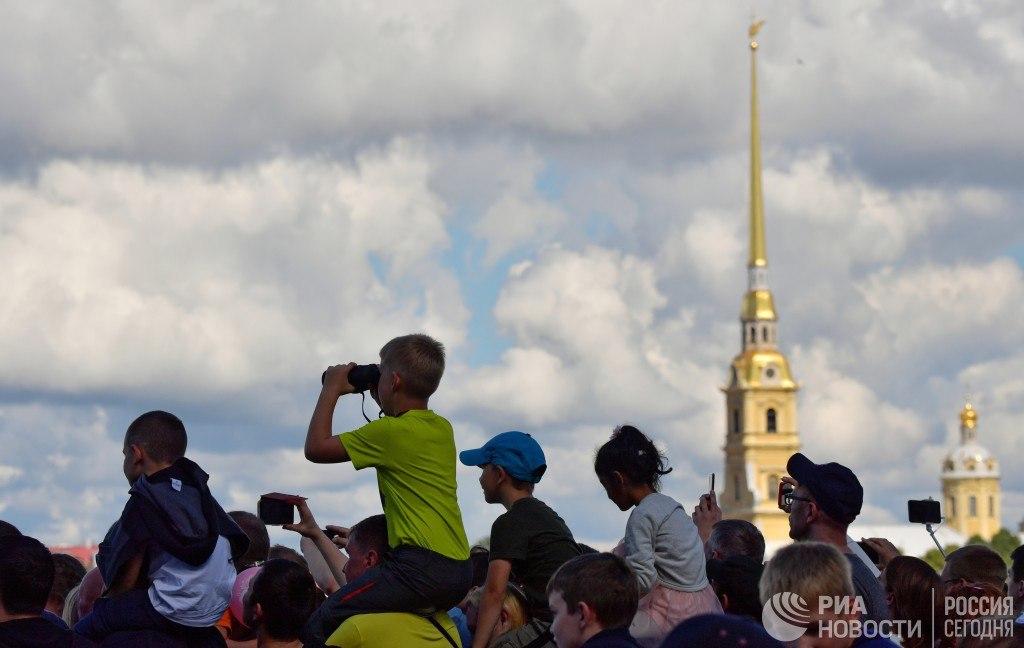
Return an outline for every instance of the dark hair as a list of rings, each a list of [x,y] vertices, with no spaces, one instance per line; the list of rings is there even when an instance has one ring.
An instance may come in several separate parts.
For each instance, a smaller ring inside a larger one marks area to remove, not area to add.
[[[49,551],[41,542],[31,537],[21,535],[0,537],[0,601],[7,612],[13,614],[40,615],[46,605],[54,580],[54,562]]]
[[[708,577],[719,599],[727,596],[728,606],[725,613],[750,617],[760,622],[762,610],[759,594],[759,582],[764,568],[761,562],[744,555],[736,555],[728,558],[707,560]]]
[[[176,416],[168,412],[156,410],[142,414],[130,424],[125,435],[124,446],[137,445],[143,448],[154,461],[162,463],[171,463],[184,456],[187,444],[187,433],[181,420]]]
[[[510,485],[516,490],[532,493],[534,491],[536,484],[535,482],[522,480],[514,477],[506,470],[506,474],[508,477]],[[498,467],[505,471],[505,469],[499,466]]]
[[[946,557],[946,566],[944,570],[947,580],[957,580],[962,579],[968,583],[985,584],[1002,589],[1005,584],[1005,579],[1007,574],[1005,561],[997,553],[987,546],[972,544],[955,550]]]
[[[265,563],[250,585],[251,589],[250,605],[260,604],[262,612],[262,625],[269,638],[281,641],[298,639],[306,622],[324,600],[308,570],[291,561],[282,559],[272,559]]]
[[[267,528],[264,522],[257,516],[252,513],[238,510],[227,513],[247,536],[250,540],[248,549],[242,556],[235,561],[236,570],[240,572],[267,560],[269,556],[270,542]]]
[[[308,571],[308,563],[302,554],[294,549],[280,544],[276,544],[270,547],[268,554],[268,560],[278,560],[282,559],[293,563],[299,565]]]
[[[636,427],[629,425],[622,425],[615,430],[611,439],[599,448],[596,454],[594,468],[599,478],[603,480],[610,478],[613,472],[620,472],[630,481],[636,484],[645,484],[657,490],[661,476],[669,473],[672,469],[666,467],[666,458],[656,447],[653,442]]]
[[[482,587],[486,581],[487,573],[489,569],[489,551],[485,551],[481,552],[471,553],[469,559],[472,566],[473,573],[472,582],[472,587]]]
[[[57,553],[52,555],[55,571],[54,581],[49,594],[49,600],[56,603],[62,608],[69,592],[81,582],[86,572],[84,565],[76,558],[67,554]]]
[[[1011,576],[1014,581],[1019,581],[1024,580],[1024,545],[1020,545],[1010,553],[1011,567]]]
[[[589,605],[594,611],[597,619],[605,629],[629,627],[638,609],[639,591],[636,577],[622,558],[609,553],[579,555],[563,564],[551,578],[547,586],[547,594],[559,593],[570,611],[574,610],[581,602]]]
[[[441,343],[426,334],[413,334],[395,338],[386,343],[380,351],[381,365],[401,376],[404,389],[412,396],[418,398],[429,398],[437,389],[445,369],[445,350]]]
[[[893,620],[919,621],[925,630],[923,636],[906,638],[903,645],[909,648],[932,646],[935,638],[931,634],[933,627],[943,627],[942,620],[944,616],[944,596],[943,585],[939,576],[932,567],[921,559],[909,556],[897,556],[890,561],[884,570],[886,591],[892,593],[893,603],[890,615]],[[937,620],[935,626],[932,622],[933,618]]]
[[[5,521],[0,520],[0,537],[11,536],[18,536],[22,535],[20,531],[13,525]]]
[[[716,550],[722,560],[738,556],[746,556],[754,560],[758,563],[763,563],[766,546],[764,536],[757,527],[748,521],[736,519],[724,519],[714,524],[706,543],[708,550]]]
[[[354,525],[350,531],[349,541],[355,543],[364,551],[376,551],[381,557],[389,551],[389,541],[385,514],[377,514],[364,519]]]

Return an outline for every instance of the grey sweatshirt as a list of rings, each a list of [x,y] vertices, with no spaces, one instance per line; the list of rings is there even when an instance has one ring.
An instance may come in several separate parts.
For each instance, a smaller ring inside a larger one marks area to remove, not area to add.
[[[642,595],[650,591],[656,582],[675,590],[687,592],[699,591],[708,586],[705,565],[704,550],[695,525],[680,503],[665,494],[655,492],[643,499],[632,511],[628,519],[624,541],[627,562],[636,574]]]

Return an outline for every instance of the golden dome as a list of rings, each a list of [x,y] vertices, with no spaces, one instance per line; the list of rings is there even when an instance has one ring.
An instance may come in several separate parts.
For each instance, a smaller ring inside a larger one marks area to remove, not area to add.
[[[967,402],[962,410],[960,414],[961,426],[965,428],[972,429],[976,428],[978,416],[977,412],[969,402]]]
[[[774,307],[772,293],[768,290],[750,290],[744,295],[741,311],[741,320],[745,322],[760,320],[765,320],[774,321],[777,319]]]
[[[732,373],[729,388],[746,387],[763,387],[785,389],[796,389],[797,385],[792,377],[786,357],[777,350],[769,349],[756,349],[752,348],[746,350],[735,357],[732,363]]]

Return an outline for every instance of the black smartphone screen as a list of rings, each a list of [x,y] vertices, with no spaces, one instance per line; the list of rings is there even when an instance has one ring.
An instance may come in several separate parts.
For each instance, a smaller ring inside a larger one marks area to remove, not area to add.
[[[932,524],[937,524],[941,522],[941,516],[940,503],[935,500],[925,499],[927,500],[908,500],[908,518],[911,523]]]
[[[261,497],[258,503],[258,516],[266,525],[281,525],[294,523],[295,504],[268,497]]]

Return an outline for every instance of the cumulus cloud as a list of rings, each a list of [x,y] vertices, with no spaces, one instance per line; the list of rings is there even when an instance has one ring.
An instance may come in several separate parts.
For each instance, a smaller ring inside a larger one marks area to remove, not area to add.
[[[6,340],[0,381],[9,387],[68,392],[155,390],[197,398],[283,384],[326,364],[376,349],[390,333],[426,328],[457,348],[467,315],[455,280],[440,262],[449,239],[444,225],[445,206],[426,185],[431,166],[415,144],[399,141],[386,149],[366,151],[352,166],[324,160],[280,158],[216,174],[184,169],[95,162],[55,161],[43,167],[33,181],[0,184],[1,251],[12,283],[0,298],[0,328]]]
[[[0,250],[8,280],[0,297],[0,446],[0,510],[51,541],[97,537],[124,498],[118,463],[121,428],[143,407],[184,407],[199,457],[226,506],[250,509],[261,490],[302,490],[326,519],[346,521],[379,510],[372,475],[307,465],[298,450],[320,368],[330,361],[368,360],[386,337],[419,329],[434,333],[450,347],[448,374],[433,404],[455,422],[458,446],[478,445],[495,432],[522,427],[542,438],[553,466],[539,489],[587,540],[613,543],[625,522],[588,474],[591,453],[615,424],[630,420],[662,442],[675,468],[664,488],[690,506],[710,471],[721,471],[724,409],[719,387],[738,344],[737,310],[744,287],[747,205],[746,9],[715,4],[616,5],[568,0],[505,8],[454,1],[247,11],[229,4],[8,5],[0,9],[0,142]],[[1021,132],[1006,129],[1021,91],[1022,10],[1018,3],[850,2],[775,7],[762,34],[760,56],[769,258],[783,345],[802,384],[799,419],[811,457],[846,456],[866,482],[872,519],[901,518],[903,497],[936,490],[938,461],[956,437],[955,412],[969,387],[983,413],[983,439],[1003,458],[1021,452],[1016,426],[1024,411],[1021,298],[1019,191]],[[460,496],[471,536],[484,535],[497,511],[481,501],[474,469],[459,468]],[[1007,523],[1024,512],[1024,483],[1005,470]],[[359,422],[356,397],[339,407],[338,428]],[[29,441],[35,431],[55,439],[42,451]]]
[[[229,3],[71,7],[58,2],[7,5],[0,21],[4,53],[0,79],[9,99],[0,110],[0,138],[25,154],[109,154],[153,159],[237,161],[237,156],[322,148],[433,128],[482,132],[500,129],[540,141],[553,137],[574,140],[609,134],[636,137],[651,148],[698,151],[735,143],[743,128],[746,9],[715,4],[713,11],[700,3],[635,5],[567,0],[505,7],[457,1],[443,3],[389,2],[387,6],[325,5],[300,11],[269,7],[255,13]],[[762,35],[764,115],[770,130],[803,144],[825,141],[847,146],[877,168],[911,174],[957,173],[943,158],[956,151],[1013,161],[1022,141],[1007,124],[1024,81],[1015,64],[1023,48],[1021,7],[1009,0],[969,10],[922,1],[887,5],[849,0],[817,6],[774,6]]]
[[[955,360],[945,353],[952,348],[968,357],[985,358],[1003,353],[1018,339],[1023,327],[1017,324],[1024,313],[1024,279],[1020,266],[1008,259],[1002,258],[983,264],[944,266],[926,265],[897,273],[890,269],[883,269],[860,284],[859,289],[872,313],[871,322],[862,339],[861,356],[879,368],[893,365],[905,367],[901,380],[947,367]]]

